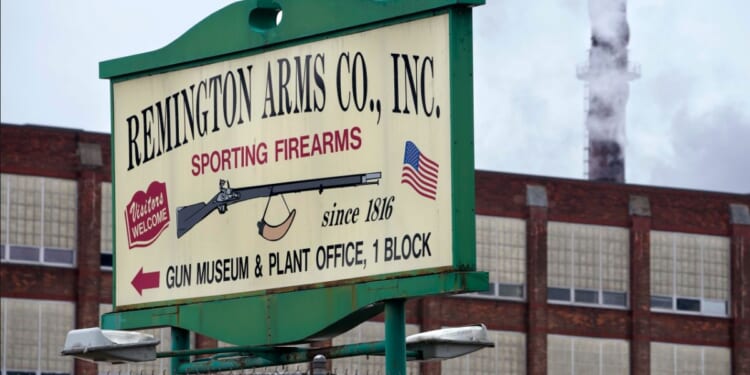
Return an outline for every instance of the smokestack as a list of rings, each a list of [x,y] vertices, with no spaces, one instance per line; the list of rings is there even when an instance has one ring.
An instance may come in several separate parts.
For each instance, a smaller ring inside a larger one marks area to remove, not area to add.
[[[624,157],[626,105],[629,93],[629,81],[638,78],[639,71],[630,68],[628,57],[629,28],[626,17],[626,0],[589,0],[589,13],[592,29],[591,45],[588,65],[578,69],[577,74],[578,78],[586,82],[588,97],[586,116],[586,126],[588,133],[588,178],[591,180],[624,183],[625,163]]]

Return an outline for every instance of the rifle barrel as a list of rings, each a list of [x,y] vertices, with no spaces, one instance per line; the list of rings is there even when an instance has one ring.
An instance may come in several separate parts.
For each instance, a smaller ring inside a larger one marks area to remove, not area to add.
[[[361,185],[378,184],[382,172],[369,173],[330,177],[272,184],[231,189],[232,194],[236,194],[236,198],[218,202],[216,196],[206,204],[198,203],[177,208],[178,230],[178,239],[207,216],[220,205],[229,205],[251,199],[262,197],[268,197],[281,194],[317,190],[321,192],[326,189],[349,187]]]

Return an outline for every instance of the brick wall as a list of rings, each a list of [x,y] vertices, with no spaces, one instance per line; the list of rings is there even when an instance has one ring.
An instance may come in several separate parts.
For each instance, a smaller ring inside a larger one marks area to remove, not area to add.
[[[732,347],[734,373],[750,373],[750,253],[750,225],[732,222],[728,206],[733,203],[750,207],[750,196],[594,182],[481,171],[476,171],[476,214],[521,218],[527,221],[528,264],[527,302],[447,297],[431,297],[409,301],[406,306],[406,323],[419,324],[423,330],[485,322],[489,329],[527,332],[527,361],[529,374],[546,373],[546,334],[562,334],[631,340],[631,373],[648,374],[649,341]],[[98,325],[98,304],[111,302],[112,274],[99,269],[100,182],[110,181],[110,156],[109,135],[48,127],[1,125],[0,130],[0,172],[74,179],[79,183],[78,265],[76,269],[8,264],[0,265],[0,294],[4,297],[75,301],[78,327]],[[585,308],[546,303],[546,227],[547,221],[561,221],[631,228],[631,310]],[[732,319],[727,319],[649,312],[648,233],[651,229],[726,236],[732,238]],[[100,145],[103,166],[82,165],[79,143]],[[547,197],[546,207],[529,203],[528,186],[542,187]],[[631,201],[634,196],[645,197],[650,205],[648,215],[632,212]],[[94,374],[96,366],[76,362],[76,374]],[[440,366],[433,363],[421,366],[422,374],[440,374]],[[202,348],[215,345],[212,339],[200,337],[198,343]],[[374,320],[384,320],[382,314]]]
[[[111,181],[109,135],[67,129],[35,126],[20,126],[3,124],[0,128],[0,142],[2,153],[0,160],[0,171],[4,173],[41,176],[76,180],[78,189],[78,220],[76,254],[77,267],[73,269],[56,267],[3,264],[0,268],[1,295],[5,297],[70,301],[76,304],[76,327],[90,327],[99,325],[99,304],[111,303],[111,273],[100,270],[100,239],[101,197],[100,182]],[[75,365],[75,374],[96,374],[96,365],[76,360]],[[93,149],[98,149],[98,163],[93,163],[83,149],[93,145]]]
[[[477,171],[476,176],[476,214],[522,218],[527,220],[527,256],[528,290],[527,303],[478,299],[470,301],[442,296],[431,302],[433,315],[436,311],[440,316],[421,316],[426,320],[451,325],[483,323],[490,329],[526,332],[527,338],[527,374],[546,374],[546,334],[558,334],[627,340],[631,342],[631,374],[649,374],[650,341],[684,344],[731,347],[734,373],[750,372],[748,305],[750,269],[748,252],[750,225],[731,225],[729,206],[733,203],[750,206],[750,196],[607,183]],[[626,227],[631,229],[631,309],[623,310],[546,304],[546,248],[539,241],[538,226],[549,221],[557,221]],[[732,238],[732,303],[736,311],[731,319],[650,312],[649,230],[658,230],[726,236]],[[542,186],[547,195],[547,207],[529,207],[527,196],[528,186]],[[633,211],[632,198],[646,202],[648,211]],[[430,368],[422,374],[440,374],[439,369]]]

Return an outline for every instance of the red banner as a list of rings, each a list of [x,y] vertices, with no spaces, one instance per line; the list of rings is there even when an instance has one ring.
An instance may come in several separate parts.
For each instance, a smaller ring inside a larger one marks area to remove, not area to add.
[[[150,183],[146,192],[140,190],[135,193],[126,207],[125,214],[127,226],[128,242],[129,248],[140,247],[146,247],[155,241],[168,226],[170,219],[167,195],[166,184],[162,182],[154,181]]]

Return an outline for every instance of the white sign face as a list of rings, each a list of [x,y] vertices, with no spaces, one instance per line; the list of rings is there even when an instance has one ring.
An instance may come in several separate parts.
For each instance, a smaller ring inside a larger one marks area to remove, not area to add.
[[[448,15],[444,15],[235,59],[120,82],[113,85],[115,157],[116,306],[164,305],[185,299],[198,299],[372,277],[382,275],[452,266],[452,219],[449,56],[448,51]]]

